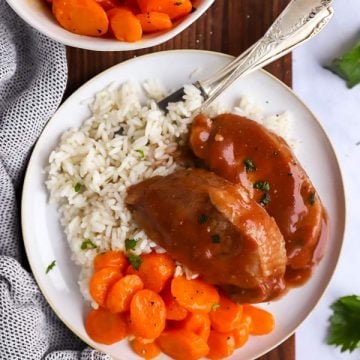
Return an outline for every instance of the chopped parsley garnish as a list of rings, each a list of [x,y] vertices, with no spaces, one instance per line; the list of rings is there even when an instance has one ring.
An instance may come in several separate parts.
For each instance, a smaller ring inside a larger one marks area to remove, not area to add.
[[[139,149],[134,150],[138,153],[139,153],[140,160],[141,158],[142,160],[145,156],[144,151],[140,149]]]
[[[245,159],[244,162],[245,168],[247,173],[248,172],[252,172],[256,170],[256,167],[251,159]]]
[[[216,303],[215,303],[211,306],[211,310],[212,312],[217,310],[220,306],[220,304]]]
[[[132,250],[136,247],[137,241],[136,239],[126,239],[125,242],[125,248],[127,251]]]
[[[256,181],[253,186],[256,189],[261,190],[265,192],[269,192],[270,190],[270,186],[269,182],[265,181]]]
[[[208,216],[204,214],[201,214],[198,218],[198,223],[201,224],[205,224],[208,220]]]
[[[264,206],[268,205],[271,199],[270,195],[268,194],[270,193],[265,193],[261,199],[259,203],[260,203],[260,205]]]
[[[45,272],[47,274],[54,268],[56,264],[56,260],[53,260],[48,266]]]
[[[221,242],[220,237],[218,234],[215,234],[211,236],[212,242],[216,244],[219,244]]]
[[[83,241],[80,247],[81,250],[86,250],[93,249],[97,248],[96,244],[94,244],[91,240],[87,239],[88,240]]]
[[[129,254],[128,256],[128,260],[135,270],[138,270],[140,267],[142,261],[140,256],[133,254]]]
[[[309,198],[309,202],[312,206],[314,204],[316,200],[316,196],[315,192],[311,192],[313,193],[310,193]]]
[[[74,191],[78,193],[81,189],[81,184],[80,183],[76,183],[74,187]]]
[[[357,348],[360,348],[360,296],[353,295],[339,298],[335,303],[330,306],[333,311],[333,314],[330,318],[330,324],[329,333],[327,339],[327,344],[341,347],[341,352],[347,351],[351,352]]]

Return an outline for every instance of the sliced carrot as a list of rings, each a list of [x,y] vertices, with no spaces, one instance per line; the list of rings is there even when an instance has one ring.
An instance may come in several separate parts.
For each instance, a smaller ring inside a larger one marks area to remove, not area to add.
[[[159,347],[155,342],[142,339],[143,338],[136,338],[130,341],[130,345],[136,354],[148,360],[148,359],[152,359],[156,357],[160,354],[161,351]]]
[[[139,19],[144,33],[149,33],[164,30],[170,29],[172,27],[172,23],[170,18],[168,14],[157,12],[151,12],[147,13],[142,13],[137,15],[138,20]]]
[[[105,11],[107,11],[120,5],[118,0],[96,0],[96,2],[100,4]]]
[[[166,309],[166,319],[170,320],[174,320],[178,321],[183,320],[187,317],[188,313],[189,312],[176,301],[171,293],[171,291],[170,287],[166,287],[162,293],[161,294],[162,297],[165,303]]]
[[[106,299],[106,306],[111,312],[116,313],[127,311],[130,309],[130,303],[132,298],[136,292],[143,289],[143,283],[140,277],[136,275],[126,275],[115,283],[108,292]]]
[[[103,308],[100,308],[95,310],[91,310],[88,314],[85,321],[85,328],[90,338],[99,343],[110,345],[123,339],[127,334],[126,323],[123,317],[119,314],[114,314]]]
[[[144,287],[153,291],[158,292],[162,291],[169,280],[173,277],[175,269],[175,264],[171,257],[167,254],[150,253],[145,255],[141,256],[141,264],[139,270],[139,275],[142,279],[144,283]]]
[[[53,0],[52,10],[55,17],[62,27],[71,32],[82,35],[97,36],[101,36],[107,32],[109,23],[105,10],[94,0]]]
[[[243,310],[244,314],[250,316],[251,320],[250,333],[252,335],[264,335],[270,333],[274,329],[275,325],[275,320],[272,314],[260,308],[250,305],[244,305]]]
[[[166,310],[165,305],[161,297],[153,291],[146,289],[137,292],[132,298],[130,306],[130,312],[131,330],[135,336],[147,339],[156,339],[165,328],[166,316]]]
[[[208,342],[209,349],[208,357],[211,359],[220,359],[225,358],[229,356],[234,352],[235,348],[235,341],[233,335],[229,333],[228,334],[220,333],[214,330],[212,330],[209,337]]]
[[[187,280],[184,276],[173,278],[171,285],[171,292],[174,297],[179,304],[189,311],[196,312],[209,313],[212,309],[213,305],[219,303],[219,295],[215,287],[197,279],[191,280]]]
[[[237,328],[241,324],[242,318],[242,306],[233,302],[229,299],[223,296],[220,296],[220,301],[217,307],[215,308],[209,313],[212,326],[216,331],[224,333],[230,332]]]
[[[172,20],[180,18],[190,13],[192,9],[192,4],[190,0],[137,0],[142,13],[155,12],[160,12],[168,14]]]
[[[135,42],[141,39],[142,35],[142,30],[140,22],[134,14],[127,8],[123,7],[120,7],[109,10],[107,14],[109,18],[111,30],[116,38],[121,41]]]
[[[103,268],[108,267],[112,267],[117,268],[120,272],[124,272],[124,271],[127,267],[129,265],[128,261],[126,257],[122,251],[113,251],[111,250],[97,255],[94,260],[94,265],[95,271],[97,271]]]
[[[104,306],[107,293],[111,286],[121,278],[122,276],[118,269],[110,267],[106,267],[94,273],[90,281],[90,287],[89,285],[90,294],[95,302],[101,306]]]
[[[235,343],[235,347],[236,349],[241,347],[242,346],[247,342],[249,337],[250,327],[246,322],[242,322],[236,329],[231,332],[231,333],[234,338]]]
[[[196,313],[189,313],[189,314],[186,319],[179,324],[179,328],[180,327],[188,331],[192,332],[201,337],[207,342],[207,341],[209,337],[211,325],[210,320],[208,314]]]
[[[162,351],[167,355],[177,360],[196,360],[207,355],[209,351],[209,347],[204,339],[198,335],[189,331],[182,329],[178,330],[171,330],[165,331],[160,335],[156,341]]]

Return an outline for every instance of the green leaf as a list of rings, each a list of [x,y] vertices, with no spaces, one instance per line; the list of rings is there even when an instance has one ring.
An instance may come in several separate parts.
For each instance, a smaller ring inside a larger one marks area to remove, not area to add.
[[[334,59],[326,68],[346,80],[348,88],[351,88],[360,83],[360,42],[350,50],[344,54],[339,58]]]
[[[54,268],[56,264],[56,260],[53,260],[48,266],[45,272],[47,274]]]
[[[268,205],[271,200],[271,198],[269,194],[270,193],[265,193],[259,202],[260,204],[260,205],[264,206]]]
[[[256,167],[251,159],[248,158],[244,160],[244,164],[245,166],[246,172],[251,172],[256,171]]]
[[[347,351],[351,352],[360,346],[360,296],[353,295],[343,297],[337,300],[331,307],[333,314],[330,318],[330,324],[329,333],[327,339],[327,344],[341,347],[341,352]]]
[[[96,244],[94,244],[91,240],[87,239],[88,240],[83,241],[80,247],[81,250],[86,250],[93,249],[97,248]]]
[[[135,151],[139,153],[139,158],[142,159],[145,157],[144,151],[140,149],[136,149]]]
[[[141,267],[140,266],[142,261],[140,256],[133,254],[129,254],[128,257],[130,263],[136,271],[137,270]]]
[[[215,234],[211,236],[212,240],[213,243],[218,244],[221,242],[220,236],[217,234]]]
[[[216,303],[214,303],[211,307],[211,312],[216,311],[220,306],[220,304]]]
[[[125,239],[125,248],[127,251],[132,250],[136,247],[137,241],[136,239]]]
[[[74,187],[74,191],[77,192],[79,192],[81,189],[81,184],[80,183],[76,183]]]
[[[253,186],[256,189],[261,190],[265,192],[269,192],[270,190],[270,186],[269,182],[265,181],[256,181]]]
[[[204,214],[200,214],[198,218],[198,223],[201,224],[205,224],[208,220],[208,216]]]

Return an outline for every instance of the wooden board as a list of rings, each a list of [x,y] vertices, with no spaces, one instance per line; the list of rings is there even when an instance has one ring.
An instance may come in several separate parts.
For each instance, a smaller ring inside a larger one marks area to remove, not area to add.
[[[203,49],[226,53],[237,56],[262,36],[276,17],[290,0],[215,0],[213,6],[194,24],[175,38],[161,45],[151,48],[137,51],[123,52],[97,52],[71,48],[67,49],[69,76],[65,97],[69,96],[72,92],[89,79],[111,66],[123,61],[137,56],[158,51],[176,49]],[[295,337],[293,336],[269,353],[259,359],[263,360],[295,360]],[[270,72],[290,86],[292,78],[291,67],[291,56],[287,56],[266,67]]]

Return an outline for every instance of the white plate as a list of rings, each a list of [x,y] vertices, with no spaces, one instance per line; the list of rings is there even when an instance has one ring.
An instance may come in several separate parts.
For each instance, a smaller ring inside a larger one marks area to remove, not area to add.
[[[158,45],[167,41],[174,37],[188,27],[200,17],[212,4],[215,0],[193,0],[192,3],[196,10],[179,20],[174,22],[174,26],[170,30],[149,34],[144,34],[141,40],[133,43],[119,41],[111,38],[95,37],[80,35],[68,31],[61,27],[59,23],[57,22],[45,0],[6,0],[15,12],[26,22],[34,28],[49,37],[59,42],[69,46],[85,49],[99,51],[129,51],[146,48]]]
[[[50,305],[65,324],[82,339],[92,346],[108,353],[118,359],[139,359],[127,345],[127,341],[111,346],[106,346],[94,343],[86,334],[83,323],[86,308],[77,284],[78,269],[70,259],[70,251],[59,223],[56,208],[48,204],[48,195],[44,184],[45,178],[44,169],[47,165],[49,155],[59,140],[60,134],[70,127],[79,126],[90,114],[87,106],[80,103],[115,80],[120,83],[128,80],[143,81],[150,78],[160,78],[169,90],[179,88],[182,84],[194,81],[193,76],[200,80],[229,61],[230,57],[222,54],[200,51],[183,50],[157,53],[133,59],[115,66],[97,76],[79,89],[61,106],[45,128],[36,145],[29,163],[23,188],[22,207],[22,226],[25,245],[31,267],[38,284]],[[343,183],[337,160],[329,140],[319,122],[310,111],[296,96],[293,92],[282,83],[264,71],[258,71],[237,82],[222,96],[225,102],[232,103],[244,94],[254,101],[270,114],[289,110],[293,117],[294,136],[298,141],[295,152],[317,189],[328,211],[330,222],[330,237],[325,256],[311,280],[303,287],[292,290],[280,300],[263,306],[273,313],[276,319],[276,328],[270,335],[253,338],[233,355],[231,359],[250,359],[255,358],[268,351],[289,337],[315,306],[330,280],[338,259],[342,243],[345,221],[345,201]],[[46,275],[44,270],[56,258],[56,267]]]

